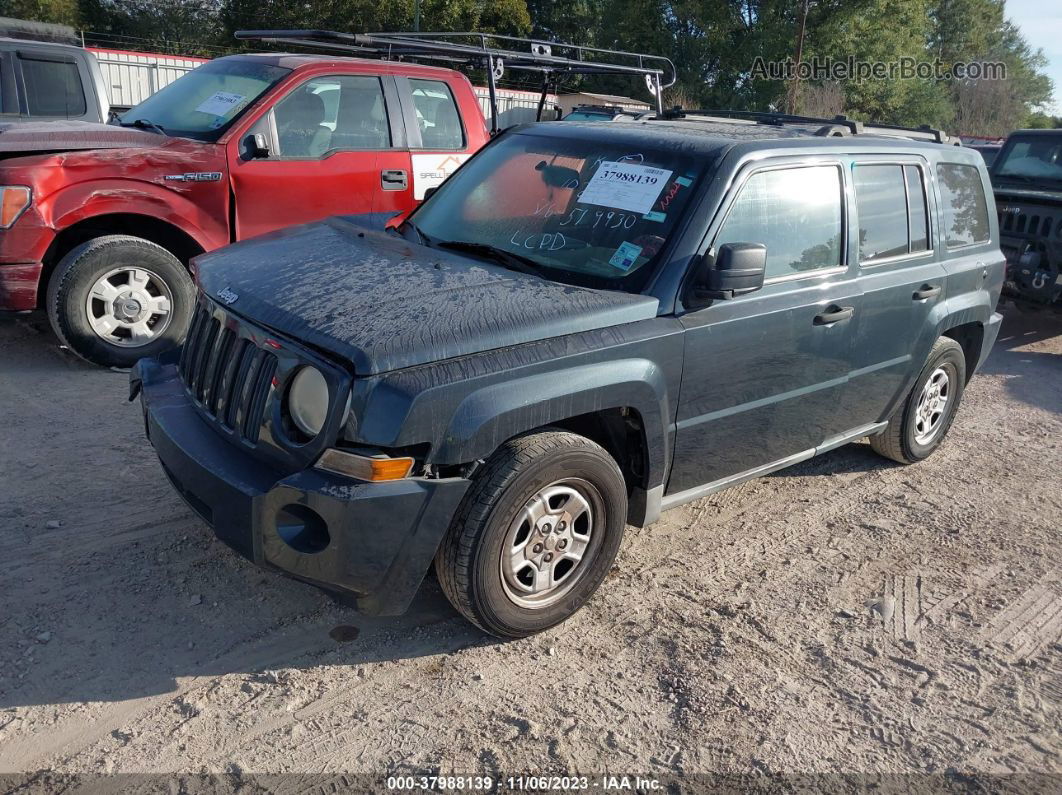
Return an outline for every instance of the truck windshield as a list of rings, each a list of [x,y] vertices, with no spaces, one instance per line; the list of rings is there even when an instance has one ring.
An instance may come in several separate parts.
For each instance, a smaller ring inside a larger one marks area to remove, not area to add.
[[[158,129],[168,135],[214,141],[233,122],[263,93],[288,73],[289,69],[245,59],[223,59],[204,64],[168,85],[122,115],[118,122],[124,126],[140,126]]]
[[[646,147],[574,137],[536,135],[533,129],[503,136],[457,172],[411,217],[412,224],[429,245],[481,253],[493,250],[501,260],[517,257],[545,278],[587,286],[636,292],[646,283],[687,206],[707,163],[690,152],[652,150]]]
[[[1017,136],[1008,142],[994,164],[993,175],[997,177],[1017,177],[1024,181],[1035,180],[1049,180],[1053,182],[1062,182],[1062,134],[1056,135],[1031,136],[1023,137]]]

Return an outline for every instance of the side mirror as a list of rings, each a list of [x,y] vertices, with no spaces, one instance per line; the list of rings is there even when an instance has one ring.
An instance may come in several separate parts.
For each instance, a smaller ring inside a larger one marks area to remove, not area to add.
[[[434,186],[426,189],[424,195],[423,200],[427,200],[438,191],[439,186]]]
[[[713,262],[706,259],[704,270],[700,273],[694,287],[695,296],[699,299],[728,299],[760,289],[763,285],[765,273],[767,249],[765,245],[757,243],[729,243],[721,246]]]
[[[245,137],[244,143],[249,159],[268,158],[271,154],[271,148],[268,140],[265,134],[261,133],[256,133]]]

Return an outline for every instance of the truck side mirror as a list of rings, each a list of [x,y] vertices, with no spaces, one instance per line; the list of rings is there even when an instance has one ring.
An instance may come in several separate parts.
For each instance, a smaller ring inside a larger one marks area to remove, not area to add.
[[[765,274],[767,250],[765,245],[757,243],[729,243],[721,246],[714,260],[708,257],[703,259],[693,287],[693,296],[697,302],[718,299],[728,299],[760,289],[763,285]]]
[[[271,154],[271,147],[265,133],[255,133],[247,136],[244,140],[244,143],[249,159],[268,158]]]

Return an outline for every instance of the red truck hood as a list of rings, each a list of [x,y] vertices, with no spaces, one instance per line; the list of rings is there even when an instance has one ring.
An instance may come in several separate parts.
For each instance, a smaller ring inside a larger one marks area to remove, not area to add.
[[[165,139],[160,135],[139,129],[87,122],[61,120],[63,121],[0,124],[0,153],[8,155],[95,149],[132,148],[147,148],[158,147]]]

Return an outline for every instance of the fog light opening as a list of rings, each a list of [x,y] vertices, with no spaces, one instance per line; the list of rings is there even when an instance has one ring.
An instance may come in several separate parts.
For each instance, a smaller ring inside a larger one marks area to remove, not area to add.
[[[330,544],[330,537],[324,519],[310,508],[297,504],[288,504],[279,510],[276,517],[276,532],[284,542],[297,552],[311,554],[323,551]]]

